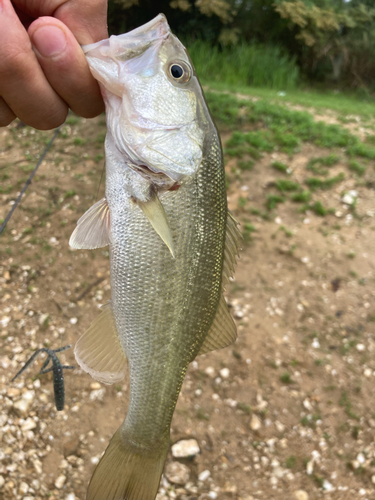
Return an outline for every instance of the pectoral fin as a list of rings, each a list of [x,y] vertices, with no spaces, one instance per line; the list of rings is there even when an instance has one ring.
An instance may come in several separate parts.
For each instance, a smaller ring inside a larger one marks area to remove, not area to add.
[[[77,362],[82,369],[87,372],[98,381],[109,385],[122,380],[125,376],[127,364],[127,360],[120,343],[111,305],[107,304],[103,309],[103,311],[94,321],[86,332],[80,337],[75,346],[74,352]]]
[[[84,213],[82,217],[78,220],[77,225],[70,238],[69,243],[70,247],[74,249],[92,249],[104,247],[111,243],[110,220],[109,208],[106,198],[103,198],[92,206],[91,208]]]
[[[167,246],[171,253],[173,258],[175,257],[173,243],[172,235],[169,223],[164,208],[159,199],[156,192],[153,192],[149,201],[145,202],[137,201],[137,203],[157,233]]]

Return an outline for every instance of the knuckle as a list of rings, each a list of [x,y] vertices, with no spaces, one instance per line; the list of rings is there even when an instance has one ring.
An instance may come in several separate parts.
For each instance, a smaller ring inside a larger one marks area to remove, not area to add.
[[[27,61],[29,60],[32,51],[31,46],[27,47],[20,47],[15,44],[11,45],[7,43],[4,48],[3,46],[1,51],[0,66],[0,70],[3,74],[9,71],[20,73],[24,73],[26,68],[28,67]]]

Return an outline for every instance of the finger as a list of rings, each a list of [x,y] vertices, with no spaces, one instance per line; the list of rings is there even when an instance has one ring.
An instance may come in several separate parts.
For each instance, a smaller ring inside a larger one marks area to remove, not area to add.
[[[53,90],[45,76],[32,49],[29,37],[15,13],[9,0],[0,0],[1,11],[0,20],[0,45],[1,49],[0,64],[0,94],[14,114],[20,118],[24,123],[39,129],[48,129],[56,127],[64,121],[68,111],[67,105]]]
[[[107,0],[13,0],[13,3],[23,11],[35,19],[44,16],[49,16],[57,18],[67,26],[76,38],[80,44],[89,44],[103,39],[108,37],[107,24]]]
[[[15,115],[6,103],[3,98],[0,97],[0,127],[4,127],[10,124],[16,117]]]
[[[49,17],[45,17],[37,20],[30,26],[28,31],[36,56],[43,71],[50,84],[54,89],[76,114],[89,118],[96,116],[105,110],[98,83],[92,76],[84,54],[76,39],[67,27],[59,20]]]

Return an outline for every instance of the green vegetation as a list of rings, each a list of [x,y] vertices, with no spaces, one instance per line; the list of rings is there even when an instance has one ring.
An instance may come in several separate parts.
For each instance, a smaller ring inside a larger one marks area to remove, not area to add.
[[[354,172],[358,175],[361,176],[365,173],[366,169],[366,166],[362,165],[362,164],[355,160],[351,160],[348,165],[349,169]]]
[[[281,162],[276,161],[271,163],[271,167],[278,171],[282,172],[287,174],[289,170],[289,167],[285,164]]]
[[[284,193],[284,192],[295,191],[299,189],[300,188],[299,184],[287,179],[282,179],[277,181],[276,181],[275,185],[278,190]]]
[[[256,43],[248,44],[244,43],[229,47],[212,46],[208,41],[196,40],[191,43],[187,43],[189,53],[199,76],[205,82],[218,81],[230,86],[235,85],[262,87],[287,90],[296,88],[299,83],[299,71],[295,58],[288,56],[286,52],[275,46]]]
[[[345,179],[345,177],[344,173],[341,173],[336,176],[329,178],[323,180],[319,178],[307,178],[305,182],[309,187],[312,190],[318,189],[322,189],[327,190],[331,188],[335,185],[341,182]]]
[[[272,210],[280,203],[282,203],[286,201],[286,199],[284,196],[278,195],[267,195],[266,200],[266,205],[267,209],[271,211]]]
[[[289,372],[284,372],[280,377],[281,382],[285,384],[289,384],[293,382],[291,375]]]

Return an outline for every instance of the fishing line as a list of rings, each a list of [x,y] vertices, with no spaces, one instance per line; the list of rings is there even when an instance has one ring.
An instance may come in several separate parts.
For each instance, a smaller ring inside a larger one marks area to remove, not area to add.
[[[54,134],[44,150],[36,166],[29,177],[24,186],[18,197],[4,221],[0,228],[0,234],[2,233],[11,217],[12,216],[28,186],[30,185],[33,178],[38,169],[41,164],[56,138],[65,122],[56,129]]]

